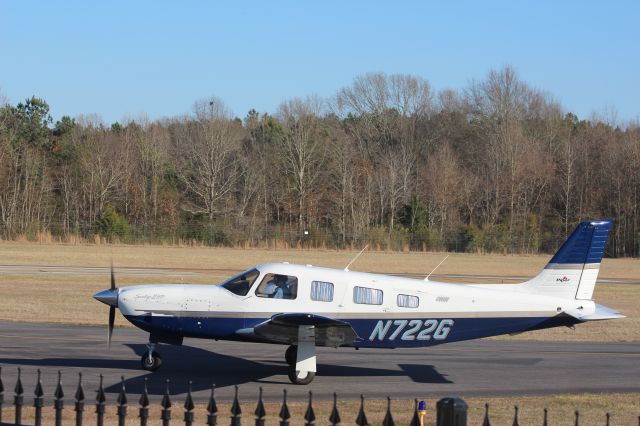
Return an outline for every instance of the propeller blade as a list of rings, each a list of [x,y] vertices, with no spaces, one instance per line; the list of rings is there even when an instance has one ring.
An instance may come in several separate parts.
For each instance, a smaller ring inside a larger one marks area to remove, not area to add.
[[[110,349],[113,330],[114,326],[115,318],[115,309],[117,309],[113,306],[110,306],[109,312],[108,333],[108,345]]]
[[[114,273],[113,263],[112,261],[110,270],[111,280],[111,285],[110,289],[113,290],[117,289],[116,288],[115,276]]]

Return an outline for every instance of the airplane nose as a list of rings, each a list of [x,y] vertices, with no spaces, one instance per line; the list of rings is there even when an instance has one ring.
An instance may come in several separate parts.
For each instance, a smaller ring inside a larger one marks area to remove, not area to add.
[[[118,306],[118,289],[108,289],[97,293],[93,295],[94,299],[95,299],[105,304],[116,307]]]

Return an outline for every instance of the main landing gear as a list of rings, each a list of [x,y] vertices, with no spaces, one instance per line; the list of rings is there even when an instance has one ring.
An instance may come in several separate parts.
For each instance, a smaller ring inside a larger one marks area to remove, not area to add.
[[[143,369],[149,371],[154,371],[160,368],[162,364],[162,360],[158,352],[155,352],[156,344],[151,342],[147,344],[147,352],[144,353],[141,358],[141,364]]]
[[[315,332],[314,326],[300,326],[298,329],[298,344],[289,346],[285,353],[285,358],[289,366],[288,377],[293,384],[302,385],[306,385],[312,382],[315,377],[316,369]]]

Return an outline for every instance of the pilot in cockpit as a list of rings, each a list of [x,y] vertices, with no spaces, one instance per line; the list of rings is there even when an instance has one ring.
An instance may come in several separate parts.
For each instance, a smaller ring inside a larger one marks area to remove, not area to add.
[[[290,290],[288,285],[288,281],[287,276],[283,275],[275,274],[273,281],[273,289],[270,297],[280,299],[290,298]]]

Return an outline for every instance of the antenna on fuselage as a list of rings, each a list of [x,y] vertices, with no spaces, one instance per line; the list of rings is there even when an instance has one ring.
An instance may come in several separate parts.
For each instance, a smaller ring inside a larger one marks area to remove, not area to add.
[[[435,270],[450,256],[448,255],[430,272],[424,279],[424,281],[428,281],[430,276],[435,272]]]
[[[348,272],[349,270],[348,268],[357,260],[368,247],[368,243],[346,266],[344,269],[344,271]]]

